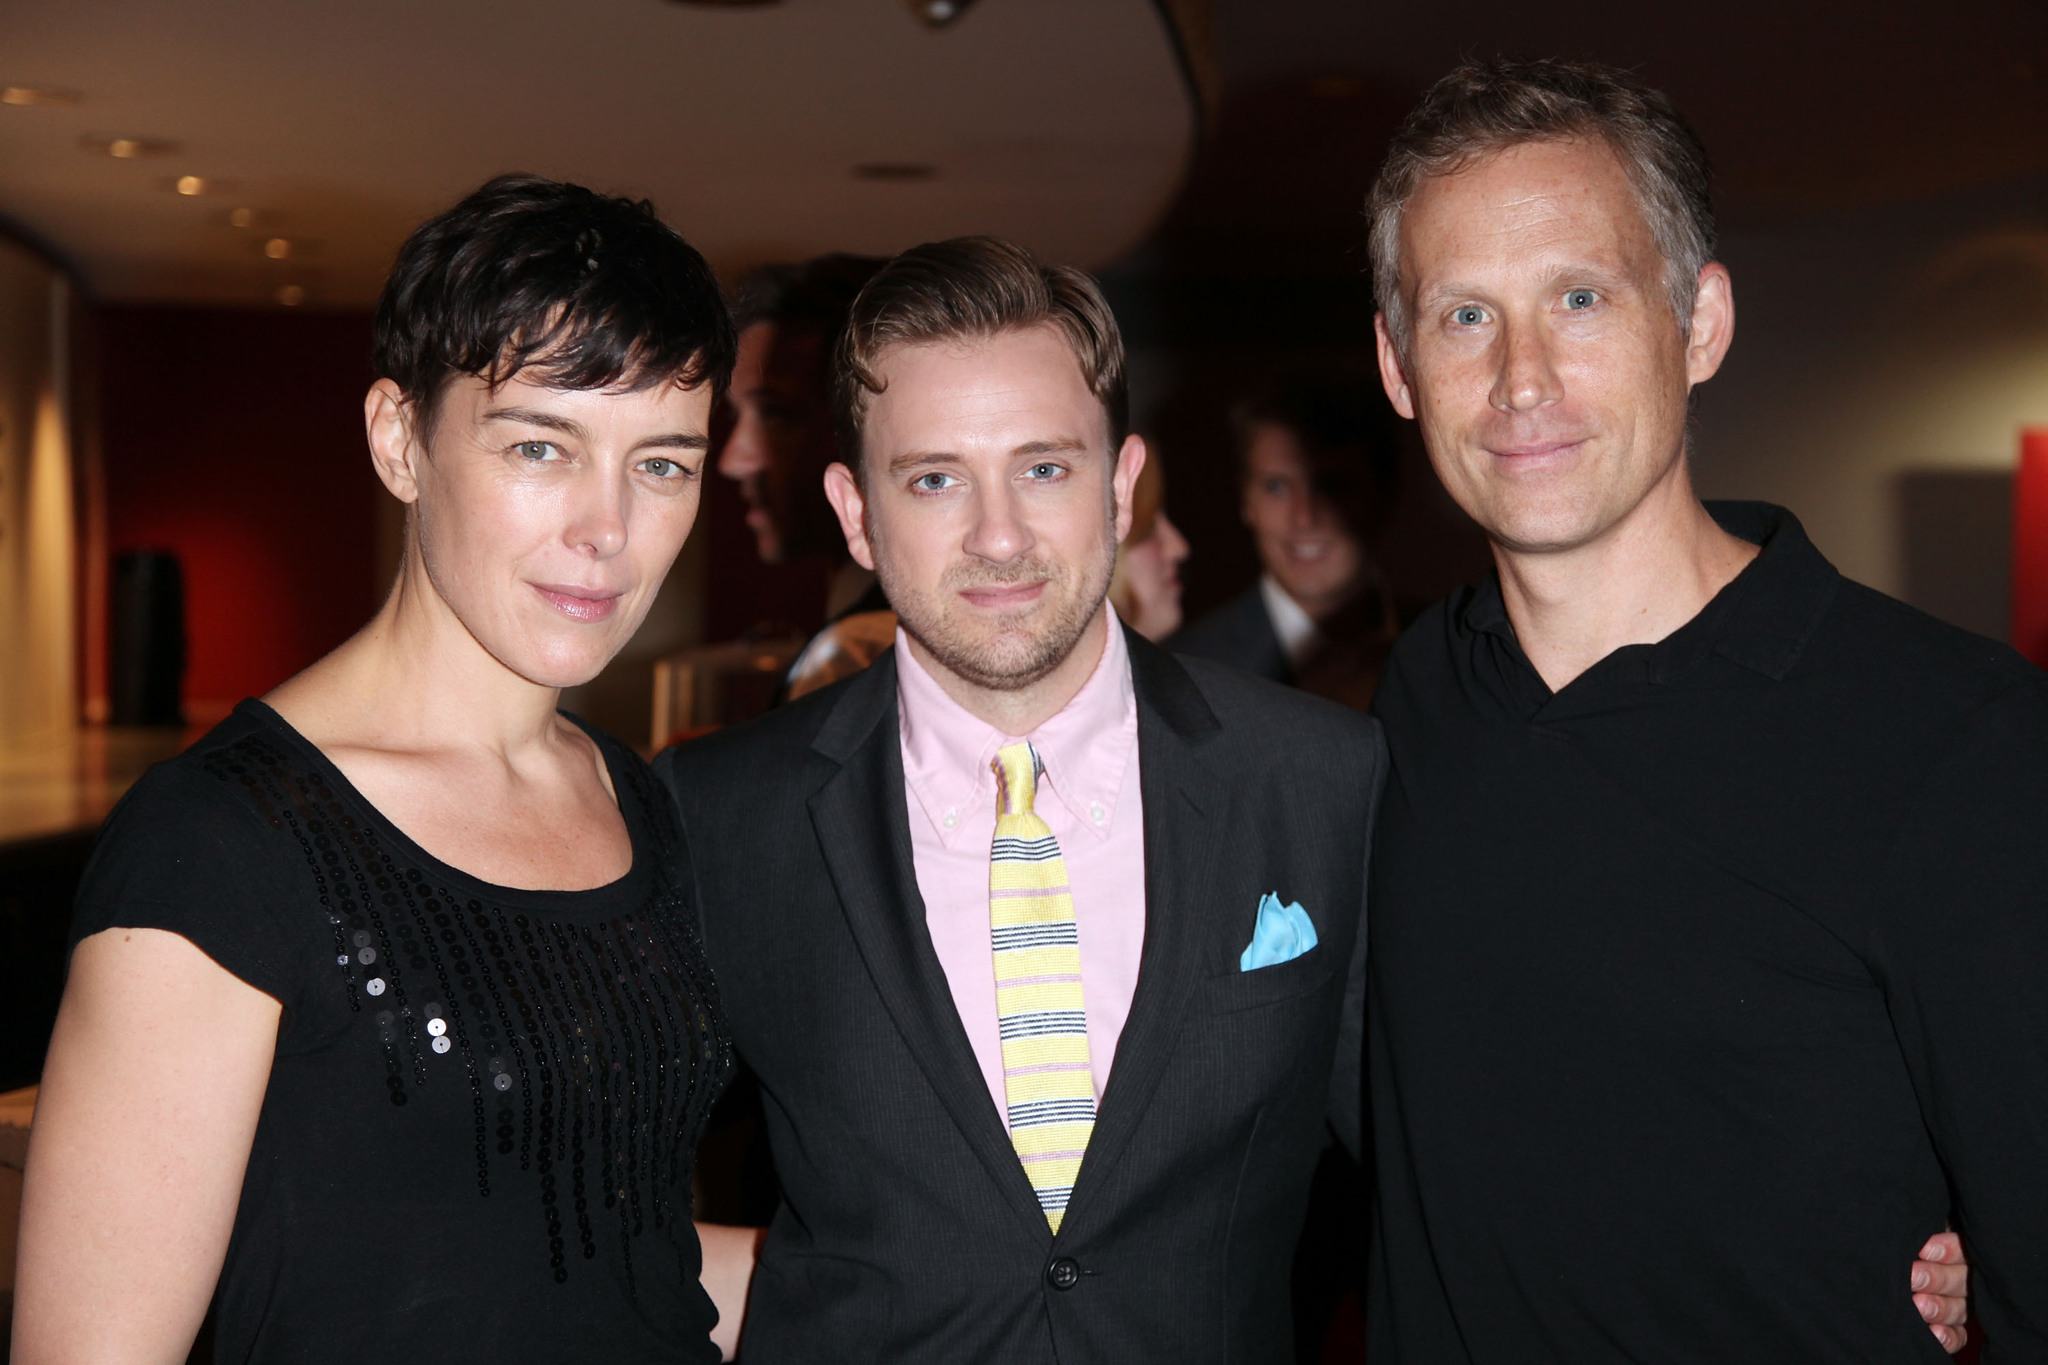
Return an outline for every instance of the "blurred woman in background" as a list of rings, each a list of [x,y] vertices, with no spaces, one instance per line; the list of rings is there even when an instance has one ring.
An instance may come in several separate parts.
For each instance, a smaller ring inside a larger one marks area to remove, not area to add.
[[[1155,643],[1178,631],[1182,623],[1180,567],[1191,551],[1186,539],[1165,513],[1163,470],[1156,445],[1148,442],[1147,459],[1134,488],[1132,529],[1121,545],[1108,596],[1120,620]]]

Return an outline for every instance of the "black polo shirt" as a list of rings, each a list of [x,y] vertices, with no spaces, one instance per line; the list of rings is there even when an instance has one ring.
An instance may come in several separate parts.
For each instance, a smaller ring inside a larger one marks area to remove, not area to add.
[[[1691,622],[1661,643],[1620,648],[1554,695],[1519,649],[1494,578],[1435,607],[1399,643],[1377,699],[1393,758],[1374,859],[1369,1050],[1379,1200],[1368,1323],[1375,1362],[1934,1362],[1944,1358],[1908,1298],[1909,1264],[1926,1237],[1953,1221],[1976,1265],[1972,1296],[1997,1360],[2048,1360],[2048,678],[2005,647],[1947,626],[1838,575],[1786,511],[1758,504],[1714,504],[1712,514],[1762,553]]]

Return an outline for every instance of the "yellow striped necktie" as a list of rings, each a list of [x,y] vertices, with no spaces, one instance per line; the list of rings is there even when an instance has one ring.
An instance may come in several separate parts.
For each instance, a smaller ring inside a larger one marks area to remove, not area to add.
[[[998,813],[990,867],[990,923],[1009,1126],[1012,1142],[1054,1234],[1059,1230],[1096,1119],[1083,997],[1077,928],[1064,860],[1049,826],[1033,810],[1036,780],[1042,766],[1029,743],[1002,747],[992,765],[998,780]]]

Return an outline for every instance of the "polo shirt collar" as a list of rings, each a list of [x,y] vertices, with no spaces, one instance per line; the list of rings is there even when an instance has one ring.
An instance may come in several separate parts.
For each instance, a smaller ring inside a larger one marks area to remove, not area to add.
[[[1704,505],[1724,531],[1761,547],[1759,554],[1690,621],[1661,642],[1627,648],[1641,651],[1641,677],[1653,683],[1676,683],[1713,657],[1722,658],[1776,681],[1790,674],[1842,582],[1839,573],[1811,542],[1797,518],[1785,508],[1761,502],[1715,501]],[[1465,604],[1461,618],[1467,631],[1498,637],[1522,655],[1505,607],[1497,571],[1489,571]]]

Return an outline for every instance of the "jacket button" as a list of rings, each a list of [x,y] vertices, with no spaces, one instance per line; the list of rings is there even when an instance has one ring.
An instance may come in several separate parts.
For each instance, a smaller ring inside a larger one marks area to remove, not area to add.
[[[1081,1275],[1080,1268],[1075,1260],[1069,1257],[1060,1257],[1051,1262],[1046,1271],[1046,1278],[1053,1288],[1060,1291],[1069,1291],[1077,1285]]]

